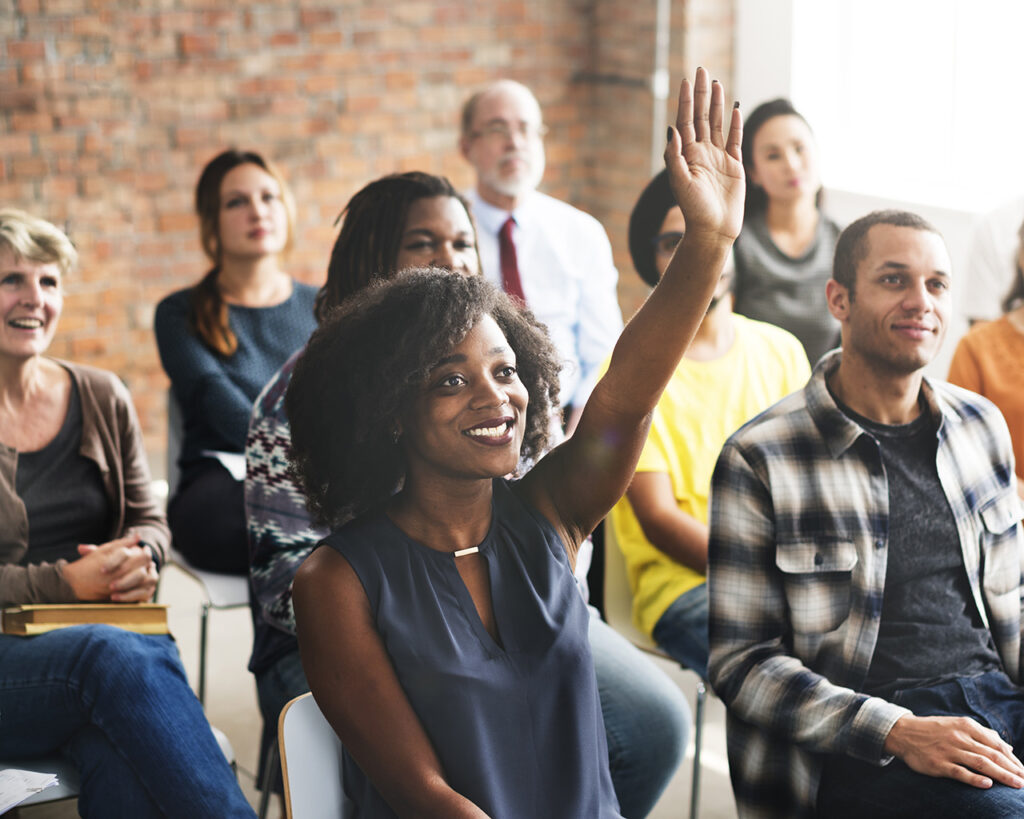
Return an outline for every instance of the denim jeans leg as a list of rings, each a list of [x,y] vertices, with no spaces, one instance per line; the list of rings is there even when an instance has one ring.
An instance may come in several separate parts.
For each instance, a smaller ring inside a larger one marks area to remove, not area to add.
[[[285,654],[266,669],[256,674],[256,680],[258,700],[263,718],[263,728],[261,740],[260,767],[256,784],[258,788],[263,789],[263,772],[266,756],[272,744],[277,743],[278,733],[278,719],[281,711],[288,702],[298,696],[307,693],[310,689],[303,670],[297,644],[295,649]],[[283,793],[283,784],[278,766],[271,789],[276,793]]]
[[[66,746],[72,755],[89,746],[100,747],[88,736],[76,741],[78,732],[93,728],[106,738],[106,746],[118,753],[135,778],[132,787],[143,789],[162,815],[198,817],[253,817],[252,813],[185,677],[174,642],[167,636],[141,635],[106,626],[76,626],[29,638],[0,636],[0,709],[5,727],[0,733],[0,756],[24,756],[51,753]],[[104,794],[98,789],[110,786],[104,775],[91,776],[86,769],[82,785],[85,804],[103,804]],[[147,816],[145,805],[134,815]]]
[[[691,721],[689,706],[680,689],[638,649],[604,622],[592,611],[589,633],[608,745],[611,776],[622,814],[627,819],[639,819],[647,815],[659,798],[684,757]]]
[[[842,819],[867,816],[877,819],[904,817],[908,815],[955,819],[963,817],[1024,817],[1024,791],[997,784],[988,789],[979,789],[954,780],[918,774],[899,760],[880,767],[847,757],[831,756],[826,758],[818,796],[818,815],[830,819]],[[1015,725],[1011,732],[1024,729],[1024,699],[1019,689],[1001,672],[992,673],[899,692],[892,699],[918,716],[968,716],[995,730]],[[1024,738],[1018,734],[1015,740],[1007,739],[1018,746]]]
[[[126,758],[117,748],[112,745],[104,733],[94,726],[88,724],[74,733],[62,750],[72,760],[79,773],[81,785],[77,806],[80,816],[86,819],[112,817],[163,817],[164,813],[153,801]]]
[[[706,681],[708,673],[709,647],[708,624],[708,600],[706,583],[702,584],[681,595],[667,608],[654,627],[652,635],[658,645],[684,667],[691,669]]]

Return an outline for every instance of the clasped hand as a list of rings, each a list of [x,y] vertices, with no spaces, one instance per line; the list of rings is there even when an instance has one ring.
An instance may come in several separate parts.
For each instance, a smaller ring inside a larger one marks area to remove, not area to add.
[[[64,569],[64,576],[79,601],[142,602],[149,600],[155,592],[158,575],[153,556],[149,549],[139,544],[138,534],[130,533],[125,536],[100,545],[80,544],[78,548],[80,558],[67,564]]]

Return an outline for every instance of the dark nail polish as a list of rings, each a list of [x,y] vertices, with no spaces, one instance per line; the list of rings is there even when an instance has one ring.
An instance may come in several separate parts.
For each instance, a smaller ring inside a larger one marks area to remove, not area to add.
[[[738,100],[734,102],[734,109],[739,109],[740,107],[740,103]]]
[[[667,129],[667,141],[670,142],[672,141],[673,129],[670,125]]]

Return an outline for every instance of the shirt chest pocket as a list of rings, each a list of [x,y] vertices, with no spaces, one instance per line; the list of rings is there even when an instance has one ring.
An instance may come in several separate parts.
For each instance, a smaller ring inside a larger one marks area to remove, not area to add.
[[[1018,553],[1018,541],[1015,531],[1021,519],[1021,503],[1016,495],[1004,494],[983,505],[979,511],[982,527],[983,585],[986,590],[997,595],[1018,590],[1021,576],[1021,559]]]
[[[776,565],[781,575],[793,630],[796,634],[822,634],[835,630],[849,618],[853,571],[859,559],[853,541],[815,539],[779,543],[776,554]]]

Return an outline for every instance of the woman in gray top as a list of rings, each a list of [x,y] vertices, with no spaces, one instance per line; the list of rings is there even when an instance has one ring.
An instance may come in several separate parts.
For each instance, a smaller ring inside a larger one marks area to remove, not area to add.
[[[801,341],[812,365],[827,351],[838,345],[838,324],[826,308],[825,284],[831,276],[832,259],[840,228],[820,209],[821,187],[815,141],[807,123],[788,100],[779,98],[757,106],[746,121],[741,151],[747,176],[744,227],[734,247],[735,269],[735,311],[751,318],[773,323],[791,332]]]

